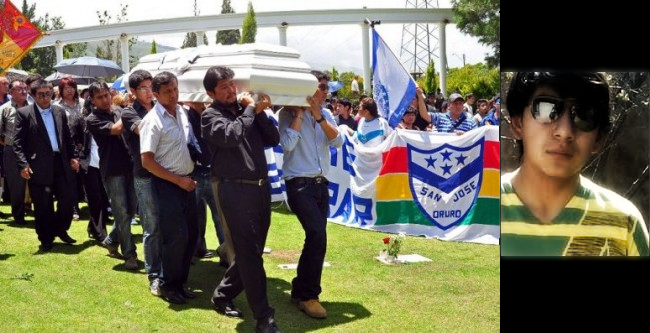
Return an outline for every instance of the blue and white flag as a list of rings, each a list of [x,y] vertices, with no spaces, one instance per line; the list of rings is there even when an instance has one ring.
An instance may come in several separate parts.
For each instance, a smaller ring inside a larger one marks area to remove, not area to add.
[[[400,122],[404,113],[414,98],[416,93],[416,85],[412,77],[405,69],[399,60],[393,53],[376,31],[372,28],[373,38],[373,63],[372,67],[373,75],[373,94],[378,106],[378,110],[381,116],[387,119],[391,127],[395,128]]]

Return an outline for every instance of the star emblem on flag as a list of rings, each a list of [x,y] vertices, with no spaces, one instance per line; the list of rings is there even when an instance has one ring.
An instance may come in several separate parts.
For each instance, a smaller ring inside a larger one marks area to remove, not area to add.
[[[430,146],[424,145],[418,146],[407,144],[409,183],[411,193],[421,213],[429,217],[434,225],[444,230],[452,227],[464,219],[477,199],[483,178],[483,156],[484,138],[476,141],[461,141]]]

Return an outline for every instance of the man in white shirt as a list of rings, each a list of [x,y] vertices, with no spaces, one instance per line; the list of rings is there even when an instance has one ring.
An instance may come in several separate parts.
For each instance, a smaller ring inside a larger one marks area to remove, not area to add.
[[[190,177],[195,167],[188,148],[193,136],[186,111],[177,104],[179,95],[177,78],[171,72],[161,72],[152,79],[152,89],[157,100],[155,106],[143,119],[140,125],[140,139],[142,166],[152,174],[152,188],[157,205],[162,241],[162,263],[164,270],[164,276],[160,281],[159,287],[164,299],[173,304],[184,304],[188,298],[196,298],[195,294],[185,289],[184,285],[187,281],[191,261],[195,248],[198,232],[196,212],[197,207],[194,190],[197,183]]]

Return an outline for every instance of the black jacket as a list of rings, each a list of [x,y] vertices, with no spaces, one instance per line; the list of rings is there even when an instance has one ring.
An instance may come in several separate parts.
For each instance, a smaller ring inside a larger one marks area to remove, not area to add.
[[[31,168],[33,173],[29,181],[34,184],[45,185],[53,184],[54,178],[54,170],[52,166],[54,155],[45,124],[35,103],[17,110],[16,121],[13,146],[19,171],[27,167]],[[52,114],[54,120],[57,139],[66,179],[70,182],[74,182],[74,172],[70,164],[70,159],[77,158],[65,111],[61,106],[51,105]]]
[[[256,115],[254,107],[250,106],[243,110],[239,108],[234,113],[214,102],[210,107],[203,112],[201,119],[202,138],[207,144],[213,156],[211,164],[212,176],[218,178],[229,178],[254,180],[267,178],[268,170],[264,150],[264,146],[276,146],[279,142],[279,132],[273,123],[264,112]]]
[[[124,108],[121,117],[124,127],[123,135],[129,149],[129,152],[133,161],[133,172],[136,177],[147,178],[151,177],[151,173],[142,166],[140,150],[140,139],[139,135],[135,133],[135,130],[139,125],[141,121],[146,115],[148,111],[136,100],[132,106]]]
[[[120,120],[121,108],[115,108],[109,113],[93,107],[92,112],[86,119],[87,128],[94,138],[97,143],[100,160],[100,172],[103,178],[114,176],[124,176],[122,175],[132,176],[133,170],[132,159],[122,135],[111,135],[111,127]]]

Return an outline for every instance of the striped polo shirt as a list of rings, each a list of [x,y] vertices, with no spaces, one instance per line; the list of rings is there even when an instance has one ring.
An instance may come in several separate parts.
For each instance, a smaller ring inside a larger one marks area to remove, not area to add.
[[[473,119],[468,117],[466,112],[462,112],[458,120],[452,120],[449,112],[443,113],[430,112],[431,122],[433,126],[437,132],[446,133],[453,133],[459,131],[466,132],[473,129],[477,127],[477,126]]]
[[[551,224],[543,225],[522,202],[513,189],[512,180],[519,170],[501,176],[501,256],[648,256],[650,251],[648,231],[642,216],[639,211],[630,201],[611,191],[597,185],[581,176],[578,190],[558,216],[553,219]]]

